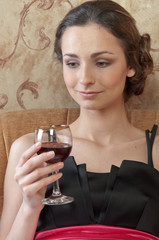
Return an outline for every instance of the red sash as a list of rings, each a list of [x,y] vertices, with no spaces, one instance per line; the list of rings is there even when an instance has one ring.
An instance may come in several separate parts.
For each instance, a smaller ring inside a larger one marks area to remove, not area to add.
[[[36,233],[35,240],[101,240],[103,239],[108,240],[112,240],[116,239],[117,240],[159,240],[159,238],[152,235],[138,230],[126,228],[109,226],[101,225],[83,225],[81,226],[76,226],[66,227],[48,230]]]

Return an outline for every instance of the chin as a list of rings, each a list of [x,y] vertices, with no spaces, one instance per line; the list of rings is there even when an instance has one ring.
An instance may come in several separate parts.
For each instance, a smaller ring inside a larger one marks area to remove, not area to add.
[[[84,109],[89,110],[99,111],[107,108],[107,106],[106,105],[102,106],[104,105],[99,105],[95,104],[91,103],[93,104],[80,104],[80,107]]]

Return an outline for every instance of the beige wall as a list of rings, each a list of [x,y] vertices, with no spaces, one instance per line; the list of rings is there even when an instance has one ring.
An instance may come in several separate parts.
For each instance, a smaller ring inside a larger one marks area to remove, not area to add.
[[[55,29],[59,21],[69,9],[85,1],[79,0],[24,0],[0,0],[0,113],[5,112],[24,109],[59,107],[75,107],[77,106],[69,96],[63,82],[62,78],[61,67],[57,60],[53,57],[53,46]],[[137,21],[137,25],[142,33],[147,32],[151,34],[152,40],[152,53],[155,64],[154,73],[148,79],[145,91],[143,95],[139,97],[135,97],[129,101],[129,107],[134,108],[159,108],[159,4],[159,0],[115,0],[120,3],[130,11]]]

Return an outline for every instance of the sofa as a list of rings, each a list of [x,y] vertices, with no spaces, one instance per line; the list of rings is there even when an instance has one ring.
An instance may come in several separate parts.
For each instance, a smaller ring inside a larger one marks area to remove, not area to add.
[[[0,113],[0,216],[2,211],[3,199],[3,189],[5,172],[7,164],[10,148],[13,141],[17,138],[29,132],[33,132],[36,127],[41,125],[52,124],[69,124],[77,118],[79,114],[79,108],[60,108],[58,109],[54,108],[52,109],[37,109],[17,111],[4,113]],[[152,128],[153,124],[159,124],[159,110],[147,110],[134,109],[130,110],[127,110],[128,117],[130,121],[134,126],[138,127],[143,130]]]

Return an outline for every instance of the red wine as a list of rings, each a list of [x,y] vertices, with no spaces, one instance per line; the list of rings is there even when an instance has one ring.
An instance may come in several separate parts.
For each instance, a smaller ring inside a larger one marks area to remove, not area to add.
[[[41,149],[36,153],[40,154],[44,152],[53,151],[55,152],[55,157],[47,161],[47,163],[56,163],[62,161],[64,161],[69,155],[71,151],[72,147],[70,144],[64,143],[58,143],[48,142],[44,142],[46,143],[42,143],[42,145]]]

